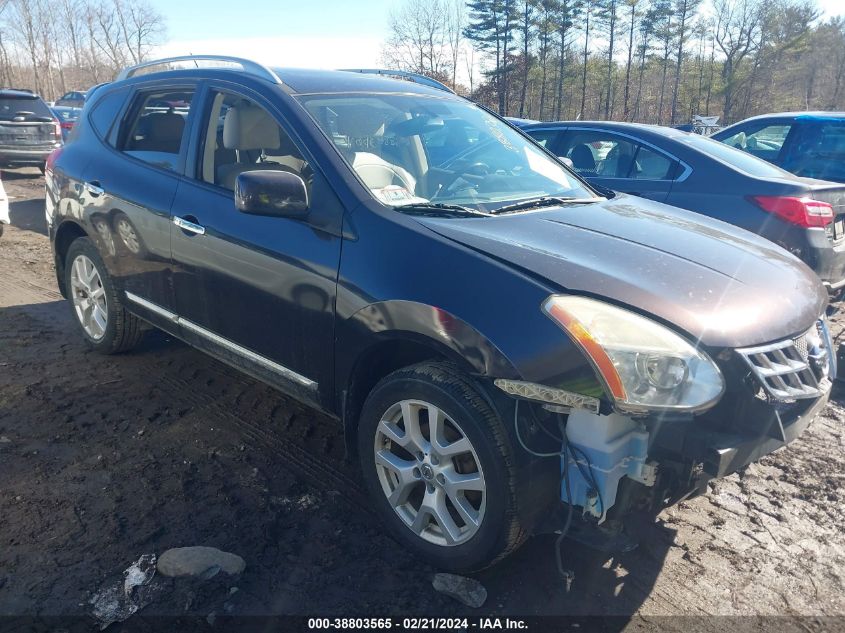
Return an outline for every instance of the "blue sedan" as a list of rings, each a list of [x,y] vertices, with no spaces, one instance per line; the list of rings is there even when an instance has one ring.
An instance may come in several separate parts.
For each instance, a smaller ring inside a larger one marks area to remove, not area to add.
[[[520,127],[553,154],[567,161],[577,173],[599,189],[628,193],[687,209],[731,223],[766,237],[790,251],[812,267],[833,293],[845,289],[845,185],[800,178],[750,154],[703,136],[665,127],[616,122],[559,122],[529,124]]]
[[[845,183],[845,112],[788,112],[757,116],[741,121],[714,134],[712,138],[768,161],[796,175]]]

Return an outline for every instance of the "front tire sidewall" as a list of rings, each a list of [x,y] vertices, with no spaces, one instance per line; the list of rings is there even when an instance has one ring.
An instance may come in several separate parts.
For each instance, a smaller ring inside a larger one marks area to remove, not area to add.
[[[358,446],[364,481],[377,509],[395,538],[438,567],[453,571],[472,571],[485,567],[497,558],[506,545],[508,528],[506,518],[510,493],[510,485],[505,466],[506,458],[490,431],[489,422],[476,408],[435,384],[420,378],[404,377],[397,380],[390,380],[377,386],[365,403],[359,425]],[[426,541],[416,534],[402,521],[388,501],[379,481],[374,459],[374,441],[378,425],[384,414],[394,403],[409,399],[426,401],[443,410],[448,417],[456,421],[472,444],[480,461],[486,484],[486,509],[480,528],[467,542],[453,546],[440,546]]]
[[[87,345],[92,349],[100,352],[109,353],[114,349],[117,336],[117,325],[118,319],[117,310],[120,305],[113,282],[98,251],[89,238],[79,238],[72,243],[68,251],[65,262],[65,287],[68,293],[68,300],[73,321],[78,331],[83,337]],[[80,255],[84,255],[89,258],[98,271],[105,292],[107,311],[107,321],[105,333],[100,339],[94,339],[86,332],[79,320],[71,296],[72,291],[71,278],[71,272],[74,260]]]

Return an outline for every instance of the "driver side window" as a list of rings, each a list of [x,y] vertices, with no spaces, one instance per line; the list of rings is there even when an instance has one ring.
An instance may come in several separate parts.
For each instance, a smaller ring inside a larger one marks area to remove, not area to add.
[[[246,171],[262,170],[285,171],[298,175],[310,186],[311,169],[289,137],[269,112],[253,101],[237,94],[220,91],[214,93],[210,115],[207,122],[201,164],[201,180],[229,190],[234,190],[238,175]]]
[[[747,126],[734,134],[723,139],[722,142],[728,145],[739,149],[770,162],[777,160],[792,126],[784,123]]]

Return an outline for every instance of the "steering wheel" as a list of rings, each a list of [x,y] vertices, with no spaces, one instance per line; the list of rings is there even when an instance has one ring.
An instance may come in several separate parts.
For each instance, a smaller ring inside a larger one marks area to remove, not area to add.
[[[458,165],[444,180],[431,198],[432,201],[440,197],[441,193],[450,191],[453,184],[461,177],[468,181],[468,185],[471,189],[477,187],[491,172],[490,165],[479,161],[465,165]]]

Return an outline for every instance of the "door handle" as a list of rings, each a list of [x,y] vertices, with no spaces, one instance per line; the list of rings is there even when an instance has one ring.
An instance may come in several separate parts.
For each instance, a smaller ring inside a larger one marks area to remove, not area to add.
[[[172,219],[173,224],[185,231],[191,233],[201,235],[205,235],[205,227],[194,222],[175,216]]]
[[[105,190],[101,187],[99,182],[95,181],[84,182],[84,187],[93,197],[97,197],[105,193]]]

